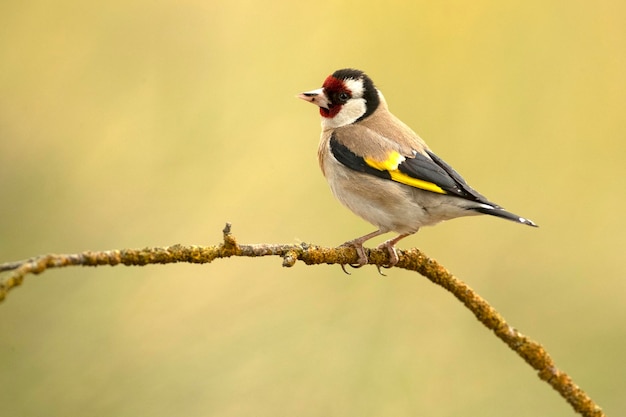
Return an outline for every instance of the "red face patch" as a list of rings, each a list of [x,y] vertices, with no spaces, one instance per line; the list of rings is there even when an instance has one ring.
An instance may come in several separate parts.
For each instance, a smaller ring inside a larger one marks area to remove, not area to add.
[[[338,114],[342,107],[342,105],[331,105],[330,109],[328,109],[321,107],[319,108],[320,114],[323,117],[328,118],[332,118]]]
[[[326,78],[323,84],[323,88],[326,95],[330,101],[330,107],[331,108],[327,109],[320,107],[320,116],[327,118],[332,118],[338,114],[342,108],[342,104],[337,103],[333,103],[333,98],[337,96],[339,93],[344,92],[351,94],[351,91],[346,87],[344,82],[340,79],[334,77],[331,75]]]
[[[344,82],[341,80],[336,78],[331,75],[326,78],[326,79],[323,84],[323,88],[328,91],[331,92],[345,91],[349,92],[345,86]]]

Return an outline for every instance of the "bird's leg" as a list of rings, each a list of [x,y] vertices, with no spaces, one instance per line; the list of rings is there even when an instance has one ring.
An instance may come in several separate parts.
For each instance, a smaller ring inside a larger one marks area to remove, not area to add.
[[[390,268],[394,266],[398,263],[399,259],[396,251],[395,246],[400,240],[412,234],[410,233],[405,233],[384,242],[378,246],[378,249],[387,249],[389,256],[390,260],[388,265],[384,266],[386,268]]]
[[[358,268],[369,263],[363,247],[363,243],[370,239],[380,235],[386,233],[386,231],[378,230],[358,238],[348,241],[341,245],[341,247],[353,247],[356,251],[358,256],[358,260],[357,264],[351,264],[349,265],[355,268]],[[345,269],[342,264],[342,269],[347,273]]]

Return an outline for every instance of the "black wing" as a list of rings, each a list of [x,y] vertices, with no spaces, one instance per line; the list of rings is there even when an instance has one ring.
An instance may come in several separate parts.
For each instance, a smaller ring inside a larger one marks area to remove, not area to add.
[[[428,191],[451,195],[497,207],[468,185],[462,177],[450,166],[432,152],[426,151],[428,156],[415,152],[413,156],[407,157],[402,156],[395,152],[390,153],[388,161],[372,161],[356,154],[343,144],[333,135],[330,140],[330,149],[334,157],[345,166],[356,171],[362,172],[385,179],[391,180]],[[381,166],[386,166],[390,169],[380,169]],[[391,158],[396,158],[392,162]]]

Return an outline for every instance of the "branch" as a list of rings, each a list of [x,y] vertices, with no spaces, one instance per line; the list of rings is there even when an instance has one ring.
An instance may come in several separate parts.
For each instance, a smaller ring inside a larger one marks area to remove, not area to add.
[[[8,275],[0,280],[0,301],[4,300],[10,290],[20,285],[27,274],[39,274],[48,269],[70,266],[85,266],[116,265],[137,266],[183,262],[200,264],[209,263],[218,258],[226,258],[234,256],[256,257],[265,256],[279,256],[283,258],[283,266],[292,267],[299,260],[308,265],[357,263],[358,256],[352,247],[327,248],[308,244],[238,244],[231,232],[231,225],[227,223],[223,231],[224,242],[216,246],[191,246],[175,245],[170,247],[100,251],[89,251],[76,254],[49,254],[21,261],[0,264],[0,273],[10,271]],[[605,416],[602,410],[566,373],[559,370],[546,350],[539,344],[511,327],[497,311],[484,299],[434,260],[429,258],[418,249],[398,250],[399,261],[396,267],[418,272],[434,283],[448,290],[472,312],[481,323],[489,329],[538,372],[538,377],[549,384],[580,414],[587,417],[598,417]],[[370,265],[385,266],[388,261],[388,252],[379,249],[367,250]]]

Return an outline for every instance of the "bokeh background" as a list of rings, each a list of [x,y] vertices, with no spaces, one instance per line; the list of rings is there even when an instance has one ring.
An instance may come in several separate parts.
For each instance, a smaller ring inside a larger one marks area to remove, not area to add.
[[[491,218],[461,219],[423,230],[399,246],[417,246],[449,268],[494,305],[514,327],[545,345],[557,363],[611,415],[626,415],[626,228],[624,179],[626,175],[626,3],[618,1],[376,1],[318,2],[290,1],[46,1],[30,0],[0,4],[0,262],[41,254],[181,244],[218,244],[226,220],[240,242],[337,244],[373,229],[335,202],[316,164],[319,118],[314,107],[294,98],[297,93],[319,87],[329,72],[348,66],[366,70],[385,94],[391,108],[480,191],[511,210],[535,220],[542,227],[534,229]],[[336,266],[282,268],[280,259],[234,259],[209,264],[55,270],[27,280],[0,305],[0,402],[5,416],[343,416],[574,415],[571,408],[449,294],[416,274],[394,269],[384,279],[370,266],[346,275]]]

